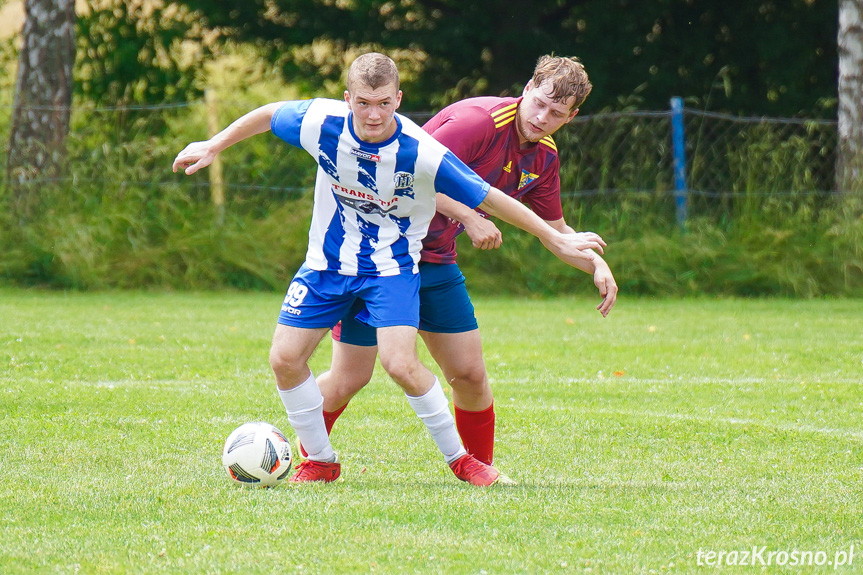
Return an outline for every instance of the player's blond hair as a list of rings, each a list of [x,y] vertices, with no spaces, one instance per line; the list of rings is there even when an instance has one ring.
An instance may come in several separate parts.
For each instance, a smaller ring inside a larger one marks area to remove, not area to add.
[[[592,86],[582,63],[576,57],[560,57],[552,55],[543,55],[538,59],[531,82],[533,87],[538,87],[547,82],[551,82],[552,88],[551,97],[554,102],[566,101],[569,97],[574,99],[570,108],[574,110],[582,105],[592,90]]]
[[[374,52],[361,55],[354,60],[348,71],[346,86],[349,91],[360,84],[373,89],[392,84],[398,89],[400,85],[399,73],[395,62],[385,55]]]

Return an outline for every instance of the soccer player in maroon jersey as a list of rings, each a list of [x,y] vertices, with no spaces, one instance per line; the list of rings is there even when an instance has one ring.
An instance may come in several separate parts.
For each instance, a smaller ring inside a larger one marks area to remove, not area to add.
[[[577,234],[564,220],[560,198],[559,158],[552,134],[573,119],[592,88],[582,64],[577,59],[545,55],[539,59],[533,75],[520,98],[478,97],[457,102],[443,109],[422,127],[492,185],[528,204],[533,211],[560,232]],[[501,231],[481,213],[439,194],[436,213],[424,242],[420,263],[421,285],[420,335],[452,388],[457,429],[467,451],[490,466],[493,458],[495,418],[492,393],[484,364],[477,321],[465,285],[465,280],[456,262],[456,237],[465,230],[476,248],[491,249],[501,246]],[[328,432],[354,395],[371,380],[377,351],[374,329],[353,318],[360,310],[355,308],[333,330],[333,354],[331,370],[320,375],[317,380],[324,398],[324,414]],[[603,301],[596,307],[605,318],[614,305],[618,289],[607,263],[599,255],[579,268],[592,275]],[[585,239],[596,239],[605,245],[596,233],[584,232]]]

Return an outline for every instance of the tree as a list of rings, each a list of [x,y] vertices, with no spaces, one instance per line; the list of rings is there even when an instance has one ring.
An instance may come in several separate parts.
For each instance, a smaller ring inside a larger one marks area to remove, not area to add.
[[[172,4],[164,5],[146,0],[87,0],[86,9],[78,20],[77,59],[75,72],[76,94],[99,106],[123,106],[155,104],[186,101],[199,98],[203,92],[194,87],[200,63],[198,55],[183,50],[181,45],[184,40],[201,41],[187,10]]]
[[[17,189],[19,206],[29,207],[35,187],[22,185],[37,178],[52,178],[60,175],[64,154],[64,141],[69,129],[73,80],[72,75],[75,53],[74,31],[75,23],[74,0],[26,0],[23,39],[19,62],[7,160],[7,176]]]
[[[838,43],[839,49],[838,112],[839,154],[837,168],[837,189],[847,192],[863,192],[863,0],[839,0],[839,30]]]
[[[619,101],[635,94],[641,107],[665,109],[672,94],[698,98],[700,107],[750,115],[835,114],[833,109],[818,108],[819,102],[835,101],[837,0],[523,0],[504,2],[497,0],[238,0],[176,0],[194,10],[202,27],[218,31],[221,38],[258,44],[291,82],[298,78],[310,88],[320,88],[326,82],[340,82],[345,60],[353,52],[374,48],[396,56],[401,65],[412,56],[417,64],[404,83],[407,108],[437,107],[459,97],[478,93],[498,94],[523,84],[539,55],[550,52],[581,57],[595,86],[585,111],[619,107]]]

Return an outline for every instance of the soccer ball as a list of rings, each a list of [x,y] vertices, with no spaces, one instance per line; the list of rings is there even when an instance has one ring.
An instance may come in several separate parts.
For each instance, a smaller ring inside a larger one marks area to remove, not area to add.
[[[264,422],[252,422],[241,425],[228,436],[222,452],[222,462],[230,478],[241,485],[249,487],[274,487],[288,477],[292,467],[292,452],[290,444],[286,437],[274,426]]]

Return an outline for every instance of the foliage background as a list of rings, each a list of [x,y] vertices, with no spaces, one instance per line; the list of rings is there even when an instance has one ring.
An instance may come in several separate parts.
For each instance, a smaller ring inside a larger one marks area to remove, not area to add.
[[[723,162],[716,186],[693,198],[686,230],[675,223],[668,132],[627,115],[642,108],[667,110],[669,95],[684,94],[688,108],[750,114],[832,115],[835,107],[836,3],[819,0],[772,2],[691,3],[685,0],[664,0],[597,2],[484,3],[281,0],[210,5],[190,0],[165,4],[132,1],[91,3],[79,20],[76,89],[66,178],[38,182],[40,204],[31,218],[17,217],[14,195],[0,183],[0,283],[82,289],[121,287],[283,289],[304,256],[314,164],[302,153],[262,136],[224,153],[227,202],[223,214],[211,205],[209,174],[186,178],[169,173],[171,159],[186,143],[207,137],[207,114],[217,114],[220,127],[261,103],[316,94],[340,96],[344,63],[364,48],[387,50],[402,64],[407,99],[402,110],[422,121],[429,112],[458,97],[475,93],[518,93],[538,54],[552,51],[583,56],[596,89],[576,122],[556,135],[562,158],[566,219],[576,228],[597,231],[610,243],[606,256],[625,294],[710,294],[856,297],[863,291],[862,227],[860,198],[838,196],[811,174],[832,173],[832,159],[811,154],[826,149],[814,132],[793,135],[751,132],[745,145],[731,145],[700,129],[688,129],[692,154],[712,145]],[[504,226],[505,244],[499,251],[478,253],[463,241],[459,255],[472,289],[480,293],[551,294],[594,291],[589,278],[560,264],[525,234]],[[13,42],[6,42],[0,55],[0,109],[11,109],[17,53]],[[201,96],[206,88],[215,92],[219,110],[208,111]],[[0,114],[0,140],[7,140],[9,114]],[[625,158],[610,162],[625,142],[628,146]]]
[[[194,11],[196,24],[205,29],[218,30],[219,38],[255,44],[286,79],[315,90],[341,84],[341,70],[356,51],[372,48],[395,52],[410,69],[406,83],[406,105],[415,111],[437,108],[464,95],[498,93],[523,85],[538,56],[549,52],[582,57],[596,88],[590,100],[590,110],[616,109],[623,100],[636,97],[645,109],[665,109],[670,95],[696,96],[705,109],[779,116],[807,113],[832,114],[836,94],[838,7],[834,0],[735,0],[700,2],[689,0],[530,0],[517,2],[442,0],[354,0],[346,3],[321,0],[254,0],[213,3],[203,0],[182,0],[178,3]]]

